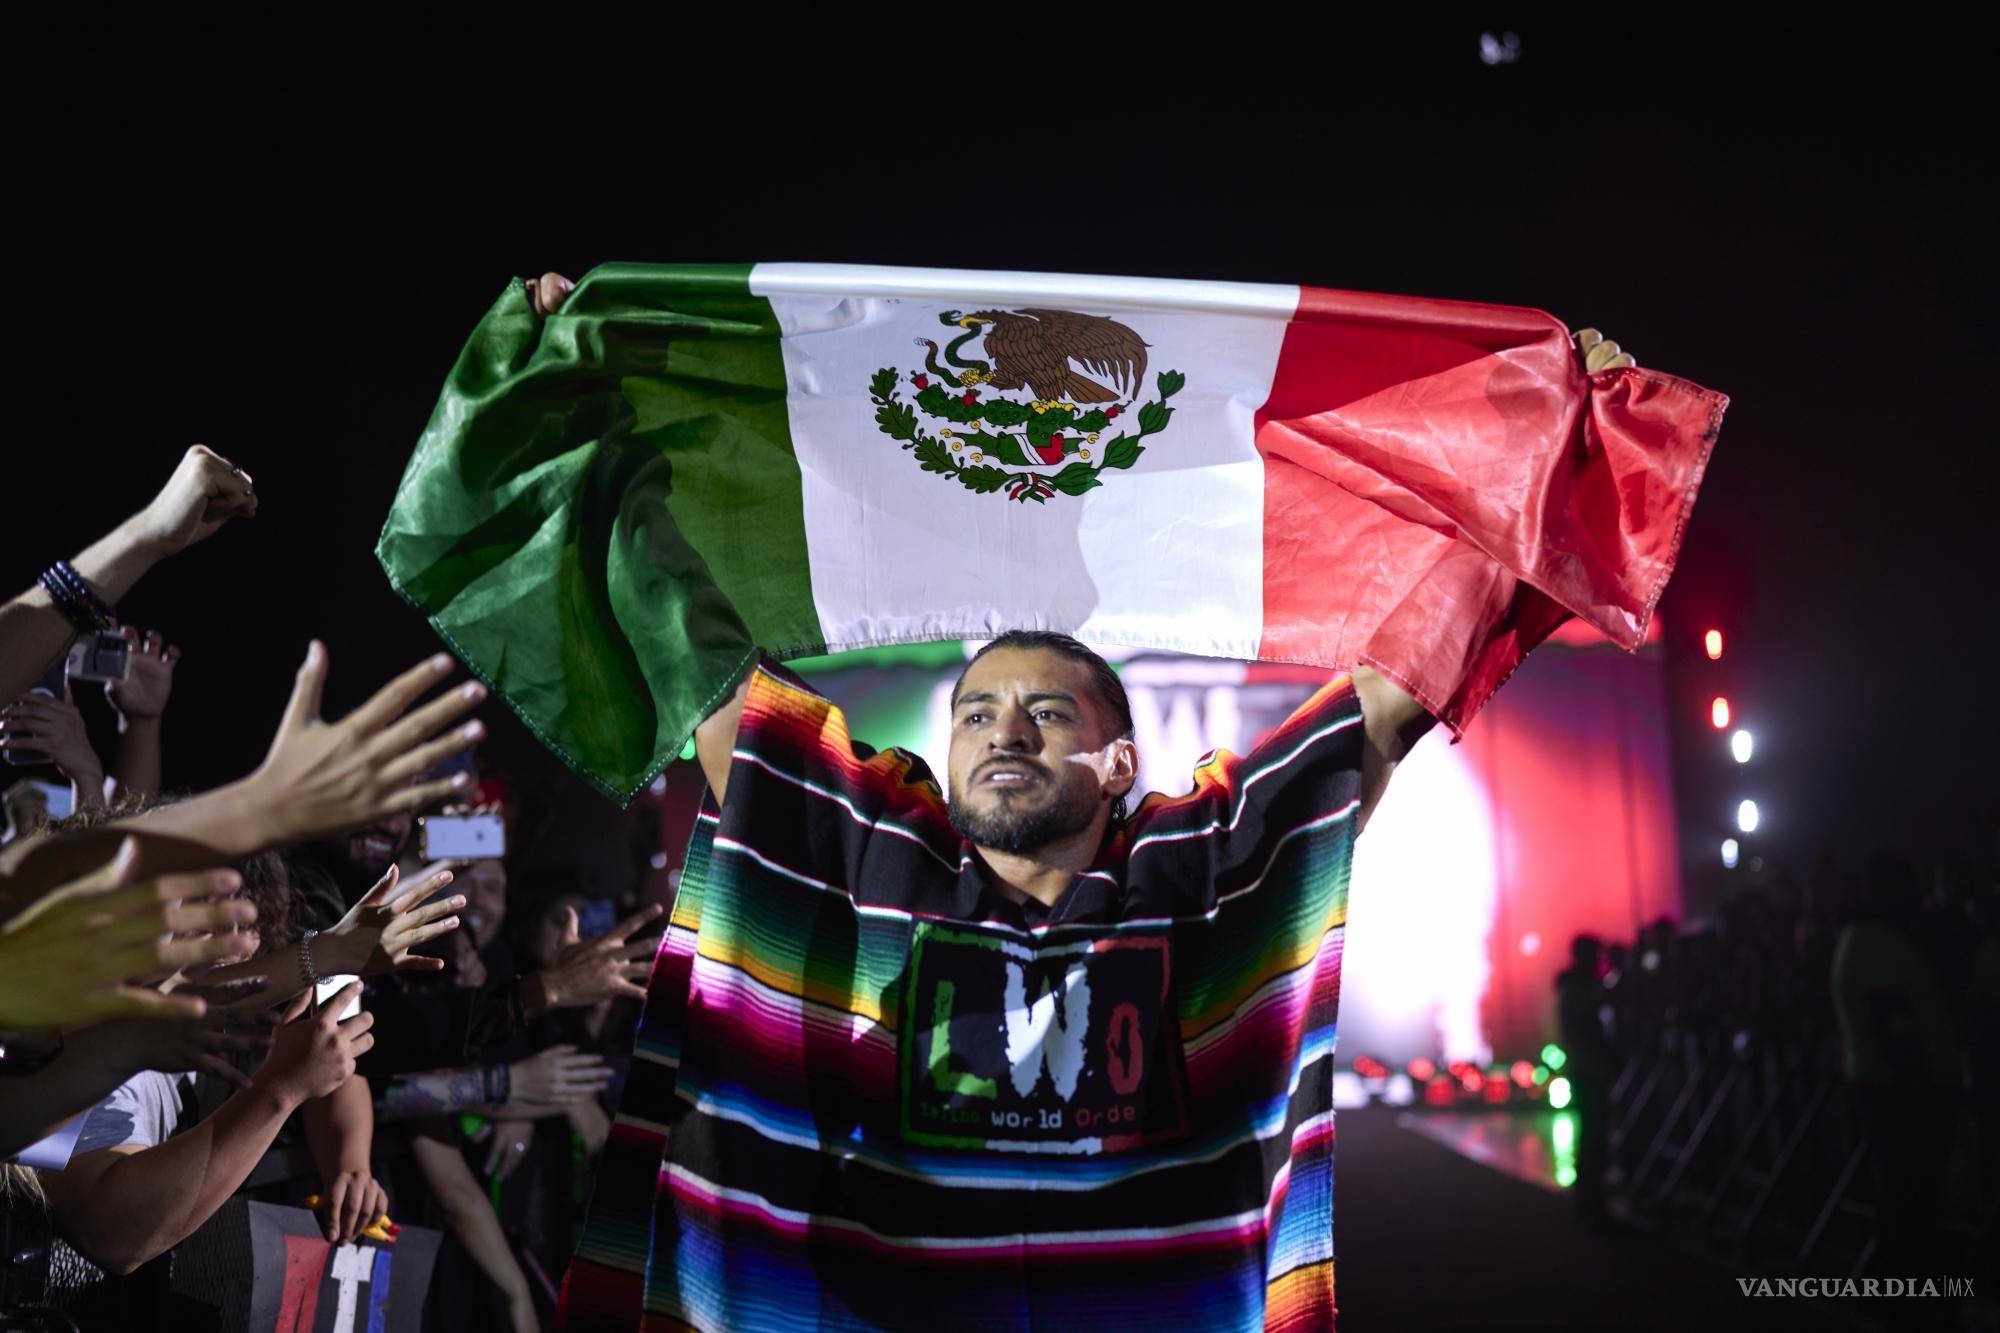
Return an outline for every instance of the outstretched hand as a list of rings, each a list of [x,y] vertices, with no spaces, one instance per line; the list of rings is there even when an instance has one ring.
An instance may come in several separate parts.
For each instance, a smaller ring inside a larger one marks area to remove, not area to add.
[[[466,903],[461,895],[434,902],[429,901],[453,880],[453,872],[440,862],[422,873],[414,886],[396,894],[401,872],[394,866],[335,925],[311,941],[315,969],[323,976],[372,976],[395,971],[436,971],[446,966],[443,959],[413,952],[421,944],[458,928],[460,921],[454,913]],[[206,972],[201,981],[208,988],[228,987],[277,974],[281,979],[228,1001],[234,1008],[264,997],[267,990],[290,990],[285,968],[273,960],[272,953],[283,954],[289,962],[293,946],[284,946],[238,963]]]
[[[566,922],[555,960],[538,974],[549,1008],[583,1007],[620,996],[644,1000],[646,993],[642,984],[647,978],[660,942],[658,935],[628,942],[631,935],[660,916],[663,910],[657,903],[630,916],[603,935],[587,942],[580,939],[578,917],[573,907],[566,909]]]
[[[314,640],[298,673],[293,693],[264,763],[243,785],[276,827],[264,845],[320,837],[368,825],[393,814],[413,811],[440,800],[470,783],[469,773],[420,783],[415,781],[446,758],[473,745],[485,732],[477,720],[430,740],[487,697],[484,685],[469,682],[403,716],[418,699],[450,673],[452,657],[442,653],[403,673],[343,719],[330,724],[319,717],[329,658],[324,644]]]
[[[323,938],[327,940],[327,971],[367,976],[393,971],[442,970],[445,960],[412,952],[417,946],[457,928],[461,922],[454,913],[467,902],[461,895],[434,902],[428,901],[453,881],[453,872],[442,862],[422,871],[414,886],[397,894],[401,870],[393,865]]]
[[[207,1007],[199,996],[162,993],[129,983],[131,978],[208,963],[239,948],[233,930],[256,920],[252,903],[223,899],[241,887],[240,875],[224,869],[176,879],[171,888],[138,879],[139,845],[127,837],[109,863],[89,875],[52,891],[0,928],[0,1029],[69,1029],[117,1018],[199,1018]]]
[[[249,1076],[230,1061],[230,1056],[268,1053],[277,1016],[269,1009],[253,1013],[216,1009],[201,1017],[166,1020],[122,1020],[102,1025],[103,1036],[123,1053],[122,1066],[171,1073],[202,1071],[244,1088],[251,1086]]]
[[[509,1065],[508,1103],[497,1118],[527,1119],[560,1114],[571,1104],[596,1097],[613,1080],[614,1072],[599,1053],[578,1051],[574,1044],[553,1045]]]
[[[167,643],[158,631],[148,630],[142,635],[136,627],[123,626],[123,633],[130,647],[128,676],[124,680],[105,682],[105,696],[125,726],[140,719],[157,719],[161,717],[171,694],[174,668],[181,656],[181,648]]]

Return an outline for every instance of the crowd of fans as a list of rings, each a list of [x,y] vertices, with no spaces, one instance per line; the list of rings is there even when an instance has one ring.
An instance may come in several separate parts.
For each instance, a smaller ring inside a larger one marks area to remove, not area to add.
[[[661,915],[555,866],[522,870],[511,856],[424,863],[421,818],[479,813],[517,821],[508,785],[478,765],[480,684],[456,682],[448,655],[417,663],[342,719],[320,716],[329,652],[312,644],[262,765],[236,782],[192,795],[164,788],[161,735],[181,654],[159,631],[117,624],[115,604],[157,564],[258,508],[251,477],[197,445],[147,507],[0,609],[0,756],[21,776],[6,789],[0,891],[0,1322],[128,1329],[173,1326],[167,1268],[173,1252],[238,1197],[310,1208],[329,1243],[392,1238],[402,1226],[431,1225],[446,1234],[432,1274],[426,1320],[435,1327],[535,1330],[549,1319],[592,1160],[604,1146]],[[130,662],[99,686],[76,653],[121,634]],[[99,695],[115,716],[118,742],[108,765],[91,746],[83,712]]]
[[[1627,943],[1578,937],[1572,966],[1557,982],[1560,1023],[1579,1115],[1576,1200],[1581,1221],[1605,1225],[1608,1193],[1635,1217],[1684,1222],[1706,1242],[1742,1258],[1847,1275],[1995,1275],[2000,1249],[2000,878],[1993,865],[1961,860],[1926,867],[1886,852],[1872,857],[1858,877],[1825,860],[1805,881],[1777,866],[1754,876],[1709,921],[1652,923]]]

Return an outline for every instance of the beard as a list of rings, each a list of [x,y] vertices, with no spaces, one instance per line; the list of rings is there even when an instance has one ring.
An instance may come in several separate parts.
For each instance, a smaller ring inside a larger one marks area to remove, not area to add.
[[[953,831],[976,845],[1007,854],[1027,854],[1088,829],[1097,812],[1098,800],[1094,790],[1064,785],[1057,788],[1053,797],[1031,806],[1024,798],[1028,792],[1002,797],[975,811],[963,796],[955,793],[947,811]]]

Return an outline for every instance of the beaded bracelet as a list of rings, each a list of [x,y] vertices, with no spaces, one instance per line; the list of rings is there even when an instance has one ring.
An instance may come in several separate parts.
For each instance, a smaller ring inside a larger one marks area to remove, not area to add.
[[[39,578],[40,584],[59,613],[78,631],[89,632],[98,629],[95,619],[86,606],[73,596],[52,569],[43,571]]]
[[[115,608],[98,596],[68,561],[59,558],[52,567],[58,575],[69,587],[75,596],[85,604],[98,618],[107,625],[116,619]]]
[[[308,986],[317,987],[324,979],[315,970],[310,948],[311,941],[317,934],[317,930],[307,929],[302,935],[298,944],[300,967]]]
[[[59,559],[39,576],[39,582],[61,614],[79,631],[98,631],[108,628],[115,618],[115,610],[95,594],[67,561]]]

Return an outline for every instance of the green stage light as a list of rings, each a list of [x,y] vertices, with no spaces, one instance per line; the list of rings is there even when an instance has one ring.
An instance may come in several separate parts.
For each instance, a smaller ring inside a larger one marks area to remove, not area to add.
[[[1574,1185],[1578,1175],[1576,1163],[1577,1131],[1576,1115],[1575,1111],[1558,1111],[1549,1117],[1550,1147],[1554,1181],[1561,1188],[1567,1189]]]
[[[1566,1062],[1566,1054],[1561,1047],[1553,1043],[1549,1043],[1542,1048],[1541,1057],[1542,1062],[1552,1070],[1557,1071],[1561,1070]]]

